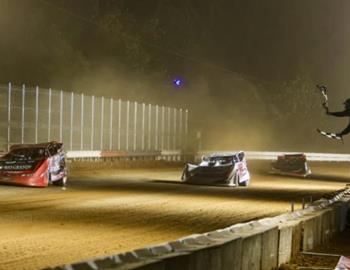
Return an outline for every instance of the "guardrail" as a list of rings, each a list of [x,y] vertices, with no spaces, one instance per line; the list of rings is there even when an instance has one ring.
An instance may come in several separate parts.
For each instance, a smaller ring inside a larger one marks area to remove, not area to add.
[[[67,158],[72,159],[79,158],[77,159],[90,158],[119,157],[152,157],[150,156],[158,157],[181,156],[190,156],[190,155],[199,157],[204,155],[208,155],[216,153],[230,154],[239,151],[201,151],[196,154],[192,153],[183,152],[180,150],[164,150],[162,151],[141,152],[123,151],[67,151]],[[349,162],[350,160],[350,154],[319,153],[304,153],[309,161],[326,161]],[[246,151],[245,153],[248,160],[273,160],[277,159],[277,156],[285,154],[298,154],[298,152],[280,152],[258,151]]]
[[[350,154],[345,154],[323,153],[304,153],[309,161],[329,161],[346,162],[350,161]],[[285,154],[299,154],[302,152],[279,152],[259,151],[245,151],[246,156],[248,160],[273,160],[277,159],[277,156]],[[233,153],[239,151],[201,151],[199,152],[198,152],[197,156],[207,155],[217,153],[221,153],[228,154]]]
[[[84,150],[80,151],[67,151],[66,154],[67,159],[76,160],[76,159],[81,160],[86,159],[88,160],[93,159],[116,158],[152,158],[156,160],[170,160],[183,161],[181,160],[191,161],[196,158],[197,159],[204,155],[208,155],[216,153],[220,153],[227,154],[238,152],[239,151],[202,151],[197,153],[185,152],[178,150],[149,151],[145,152],[119,151],[87,151]],[[317,153],[304,153],[306,156],[308,161],[316,161],[339,162],[350,162],[350,154]],[[298,154],[298,152],[282,152],[246,151],[245,153],[248,160],[273,160],[277,159],[277,156],[285,154]],[[0,157],[7,153],[5,152],[0,152]]]
[[[187,153],[180,150],[165,150],[163,151],[151,151],[143,152],[121,151],[67,151],[66,155],[67,159],[72,160],[91,160],[96,161],[98,160],[103,161],[107,159],[124,159],[137,160],[141,159],[154,160],[179,161],[192,161],[195,155],[192,153]]]

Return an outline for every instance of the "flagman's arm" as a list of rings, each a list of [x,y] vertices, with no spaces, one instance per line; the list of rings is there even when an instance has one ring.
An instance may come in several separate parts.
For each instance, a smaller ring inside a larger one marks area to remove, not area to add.
[[[330,112],[327,106],[326,108],[325,106],[326,112],[327,113],[325,114],[334,116],[339,117],[343,117],[350,116],[350,112],[347,110],[342,111],[338,112]]]
[[[342,137],[342,136],[347,134],[350,133],[350,122],[347,127],[342,131],[340,131],[342,132],[336,135],[338,135]]]

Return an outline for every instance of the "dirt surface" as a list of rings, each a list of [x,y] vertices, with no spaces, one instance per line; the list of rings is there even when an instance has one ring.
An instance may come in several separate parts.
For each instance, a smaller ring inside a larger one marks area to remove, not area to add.
[[[325,245],[320,246],[311,251],[312,254],[299,254],[291,263],[283,265],[278,270],[296,270],[302,267],[308,267],[328,269],[334,269],[337,265],[341,256],[348,257],[350,258],[350,244],[349,246],[350,238],[350,227],[348,226],[345,231],[338,235],[334,239]],[[319,253],[323,254],[322,256],[316,255]],[[334,255],[332,256],[326,256],[329,255]]]
[[[336,266],[341,256],[350,257],[350,230],[349,226],[346,230],[336,237],[329,243],[325,245],[317,247],[314,251],[315,252],[328,254],[339,255],[339,257],[319,256],[310,256],[305,255],[301,256],[299,260],[298,265],[309,266],[328,267],[334,269]]]
[[[42,189],[7,186],[0,186],[0,270],[34,269],[74,262],[92,257],[116,253],[172,240],[191,234],[205,232],[229,226],[233,224],[289,211],[291,201],[297,201],[296,208],[301,207],[301,198],[311,196],[316,200],[324,193],[343,188],[346,183],[350,182],[350,166],[344,163],[334,164],[313,164],[314,175],[307,179],[301,179],[264,174],[261,165],[252,170],[252,183],[248,188],[235,188],[185,185],[180,183],[181,168],[100,170],[80,171],[72,171],[67,190],[62,190],[56,186]]]
[[[350,227],[349,223],[346,229],[346,230],[339,235],[334,239],[329,244],[321,246],[316,249],[317,252],[321,252],[341,255],[346,257],[350,257]]]

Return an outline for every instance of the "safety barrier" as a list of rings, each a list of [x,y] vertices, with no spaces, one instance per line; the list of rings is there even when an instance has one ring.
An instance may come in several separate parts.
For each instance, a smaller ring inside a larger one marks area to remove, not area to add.
[[[346,162],[350,161],[350,154],[344,154],[322,153],[304,153],[309,161],[327,161]],[[277,156],[287,154],[300,154],[300,152],[283,152],[255,151],[245,151],[246,156],[248,160],[273,160],[277,159]],[[204,155],[207,155],[215,153],[224,153],[228,154],[238,152],[238,151],[202,151],[198,152],[197,157],[200,157]]]
[[[94,150],[98,149],[105,150],[148,151],[171,149],[187,149],[189,129],[189,113],[187,109],[169,107],[158,105],[139,103],[135,101],[116,99],[59,90],[45,89],[39,87],[17,86],[10,83],[6,85],[0,85],[0,113],[2,117],[0,123],[0,149],[9,149],[10,145],[16,143],[35,143],[56,140],[64,143],[69,150]]]
[[[159,160],[183,162],[186,161],[192,161],[194,158],[194,154],[192,153],[183,152],[179,150],[170,151],[169,149],[165,151],[157,151],[143,152],[121,151],[67,151],[66,156],[68,160],[77,161],[95,161],[118,160],[154,160],[159,161]]]
[[[164,150],[160,151],[145,151],[141,152],[129,151],[67,151],[67,158],[74,161],[77,160],[93,161],[120,160],[161,160],[183,162],[192,162],[204,155],[212,154],[215,152],[205,151],[198,152],[197,154],[189,152],[184,152],[180,150]],[[304,153],[309,161],[322,161],[345,162],[350,161],[350,154],[340,154],[318,153]],[[248,160],[276,160],[278,155],[287,154],[297,154],[292,152],[268,152],[246,151],[246,156]],[[219,153],[225,153],[227,154],[235,152],[233,151],[223,151]]]
[[[350,189],[343,189],[330,200],[324,199],[316,201],[304,209],[283,214],[276,217],[267,218],[242,224],[237,224],[230,227],[202,234],[193,235],[171,242],[159,245],[147,247],[133,251],[53,268],[49,268],[45,270],[112,270],[129,269],[152,270],[173,270],[177,269],[192,270],[266,270],[275,269],[280,265],[289,261],[300,252],[300,246],[304,252],[318,245],[326,243],[336,234],[344,230],[346,223],[346,216],[349,210],[350,202]]]
[[[202,151],[197,153],[189,152],[184,152],[180,150],[144,151],[140,152],[134,151],[115,151],[85,150],[79,150],[75,151],[66,151],[66,158],[73,160],[102,160],[108,158],[152,158],[156,160],[162,160],[184,161],[182,160],[191,161],[195,159],[200,159],[201,156],[216,153],[212,151]],[[321,161],[344,162],[350,162],[350,154],[342,154],[320,153],[304,153],[309,161]],[[268,152],[246,151],[245,153],[248,160],[273,160],[277,159],[277,156],[285,154],[298,154],[294,152]],[[237,152],[239,151],[221,151],[218,153],[228,154]],[[0,152],[0,156],[6,154],[6,152]]]

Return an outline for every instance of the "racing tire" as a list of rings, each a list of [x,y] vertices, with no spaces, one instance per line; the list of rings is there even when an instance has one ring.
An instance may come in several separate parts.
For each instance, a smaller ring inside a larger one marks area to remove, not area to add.
[[[244,186],[244,187],[248,186],[248,182],[250,181],[245,181],[240,183],[238,182],[239,187],[240,186]]]
[[[187,166],[186,166],[183,171],[181,178],[181,182],[186,183],[188,180],[188,174],[187,176],[188,171]]]
[[[55,186],[58,186],[65,187],[67,182],[67,178],[66,176],[61,179],[56,181],[54,181],[51,183]]]
[[[236,179],[237,181],[236,176],[236,174],[233,169],[232,172],[228,179],[227,184],[229,187],[233,187],[237,186],[238,181],[237,183]]]
[[[236,186],[240,186],[244,187],[248,186],[249,182],[249,179],[248,181],[240,182],[240,177],[238,173],[236,173],[235,178],[235,182]]]

